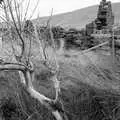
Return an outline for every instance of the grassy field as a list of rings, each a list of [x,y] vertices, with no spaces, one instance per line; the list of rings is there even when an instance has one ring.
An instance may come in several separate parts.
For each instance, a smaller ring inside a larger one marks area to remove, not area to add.
[[[115,118],[118,120],[120,119],[119,113],[120,109],[120,87],[119,74],[113,73],[111,63],[111,56],[100,51],[101,50],[94,52],[90,52],[82,56],[79,51],[75,51],[71,50],[72,51],[65,51],[64,54],[58,54],[57,56],[60,66],[60,70],[59,77],[61,89],[61,94],[60,98],[64,105],[67,114],[70,120],[112,120]],[[37,101],[33,100],[21,85],[19,81],[19,75],[15,72],[4,72],[0,71],[0,96],[1,102],[0,106],[7,103],[12,104],[12,106],[16,103],[18,111],[13,109],[12,108],[13,112],[11,112],[11,106],[6,108],[9,114],[10,120],[26,120],[28,116],[32,115],[30,120],[54,120],[50,112],[43,106],[39,105]],[[50,73],[39,61],[35,56],[35,74],[36,72],[35,78],[34,85],[36,89],[50,98],[54,98],[54,92],[55,94],[54,88],[52,82],[49,78],[50,78]],[[10,98],[16,102],[12,102],[9,100]],[[1,110],[5,107],[1,107]]]

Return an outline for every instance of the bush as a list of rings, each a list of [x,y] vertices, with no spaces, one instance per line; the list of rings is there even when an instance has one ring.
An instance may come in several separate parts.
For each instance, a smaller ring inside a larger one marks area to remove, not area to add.
[[[34,28],[33,24],[30,20],[26,20],[25,22],[24,29],[24,34],[25,32],[26,36],[30,36],[33,35],[34,31],[35,31]]]
[[[25,120],[26,118],[26,117],[21,110],[21,109],[18,103],[16,103],[16,100],[14,98],[10,97],[6,98],[2,98],[0,101],[0,109],[2,117],[3,118],[6,120],[19,120],[17,119],[21,120]]]

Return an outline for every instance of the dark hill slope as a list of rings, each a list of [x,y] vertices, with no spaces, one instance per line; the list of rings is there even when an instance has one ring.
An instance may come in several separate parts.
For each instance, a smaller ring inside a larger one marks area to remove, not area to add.
[[[94,5],[96,6],[92,6],[85,8],[81,9],[71,12],[57,15],[53,16],[52,20],[52,24],[55,25],[62,25],[64,27],[71,27],[80,28],[84,28],[85,25],[95,19],[97,14],[98,6],[99,5]],[[120,3],[113,3],[112,8],[113,6],[113,12],[115,16],[115,23],[118,23],[120,20]],[[35,23],[40,24],[45,24],[47,19],[49,18],[47,17],[42,17],[44,18],[40,18],[40,19],[36,21],[35,19]]]

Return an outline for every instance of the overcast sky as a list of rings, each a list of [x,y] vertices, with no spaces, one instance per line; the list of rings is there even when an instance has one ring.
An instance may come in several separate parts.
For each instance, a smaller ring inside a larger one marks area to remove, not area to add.
[[[22,4],[21,10],[23,11],[21,11],[23,15],[23,19],[25,15],[23,14],[27,13],[25,11],[27,7],[28,3],[28,1],[30,1],[30,2],[27,14],[27,19],[31,19],[30,17],[31,15],[33,16],[32,19],[35,18],[38,16],[38,13],[40,17],[46,16],[50,16],[52,9],[53,7],[53,15],[62,13],[69,12],[79,9],[90,6],[94,5],[99,4],[101,0],[18,0],[19,1],[25,1],[20,3],[22,3],[21,6]],[[112,0],[110,1],[114,3],[116,2],[120,2],[120,0]],[[0,14],[2,14],[2,11],[0,11]],[[33,12],[34,10],[34,14],[32,14]],[[35,8],[37,9],[34,9]]]
[[[53,14],[57,14],[71,11],[75,10],[89,6],[97,4],[99,4],[101,0],[39,0],[39,3],[35,13],[34,17],[39,13],[40,16],[49,16],[51,12],[51,11],[53,7]],[[31,0],[30,9],[31,7],[30,11],[34,11],[33,10],[33,9],[36,4],[38,0]],[[110,0],[113,2],[120,2],[120,0]],[[28,0],[24,0],[26,1]],[[28,12],[30,13],[32,12]]]

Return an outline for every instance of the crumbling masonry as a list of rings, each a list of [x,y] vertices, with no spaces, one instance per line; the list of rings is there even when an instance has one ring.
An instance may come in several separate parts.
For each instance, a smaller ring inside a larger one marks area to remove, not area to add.
[[[86,25],[86,31],[87,35],[90,35],[96,33],[94,34],[100,33],[104,33],[102,34],[107,33],[109,33],[111,30],[114,23],[114,16],[112,10],[112,6],[110,1],[102,0],[100,3],[98,10],[97,17],[95,20],[90,23]]]

